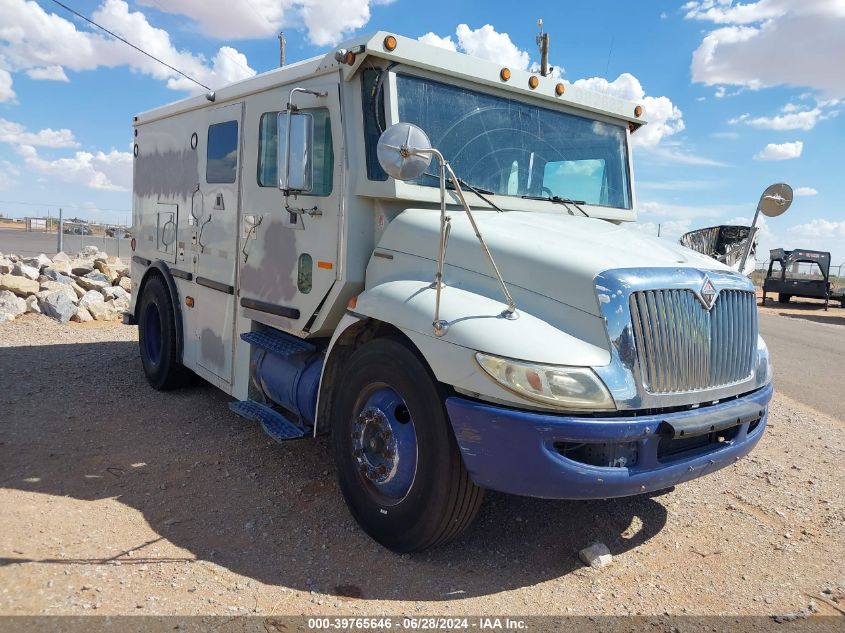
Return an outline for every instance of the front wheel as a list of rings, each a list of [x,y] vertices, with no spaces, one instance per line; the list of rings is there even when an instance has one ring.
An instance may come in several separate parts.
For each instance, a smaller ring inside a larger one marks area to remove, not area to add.
[[[780,293],[778,296],[778,302],[782,304],[786,304],[790,302],[791,298],[791,295]]]
[[[440,390],[427,369],[410,349],[396,339],[376,339],[355,350],[344,368],[334,402],[331,424],[332,446],[341,490],[352,515],[365,531],[378,542],[397,552],[417,551],[440,545],[456,537],[471,524],[481,505],[483,490],[473,483],[465,469],[446,412]]]
[[[184,386],[190,377],[189,371],[181,364],[178,351],[174,308],[171,303],[169,292],[161,276],[153,276],[144,286],[138,312],[139,341],[140,353],[145,374],[150,385],[157,390],[168,390]]]

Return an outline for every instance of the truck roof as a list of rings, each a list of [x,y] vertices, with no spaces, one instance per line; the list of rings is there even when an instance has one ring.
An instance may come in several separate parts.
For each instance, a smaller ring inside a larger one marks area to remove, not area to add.
[[[215,91],[213,103],[204,95],[190,97],[138,114],[134,119],[135,126],[141,124],[198,109],[235,100],[301,79],[341,70],[344,79],[349,80],[368,56],[375,57],[437,72],[447,71],[450,76],[482,86],[490,86],[512,92],[522,97],[528,96],[552,103],[564,104],[578,109],[627,121],[635,129],[647,122],[647,114],[640,104],[582,88],[550,76],[544,77],[535,72],[511,68],[509,80],[502,80],[502,65],[383,31],[371,35],[354,38],[341,44],[326,54],[283,66],[222,87]],[[334,52],[340,48],[355,53],[355,62],[351,65],[336,61]],[[386,49],[384,43],[388,36],[395,38],[396,46],[391,50]],[[528,81],[532,77],[537,77],[536,87],[531,88]],[[565,87],[559,95],[558,83]]]

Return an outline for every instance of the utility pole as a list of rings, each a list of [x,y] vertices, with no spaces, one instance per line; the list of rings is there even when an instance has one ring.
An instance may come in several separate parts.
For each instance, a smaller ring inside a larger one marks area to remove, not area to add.
[[[541,17],[537,22],[539,29],[539,33],[536,39],[537,44],[540,51],[541,60],[540,67],[540,74],[545,77],[549,75],[551,71],[548,61],[550,40],[549,33],[543,31],[543,21]]]
[[[284,33],[280,32],[278,35],[279,45],[279,67],[283,67],[285,65],[286,47],[286,39]]]
[[[63,252],[63,215],[62,208],[59,209],[58,224],[57,249],[57,252]]]

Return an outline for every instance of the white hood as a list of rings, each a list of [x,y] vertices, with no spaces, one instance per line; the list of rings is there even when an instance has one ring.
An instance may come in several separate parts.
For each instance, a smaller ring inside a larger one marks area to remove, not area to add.
[[[668,240],[646,235],[635,229],[602,220],[559,213],[475,211],[473,215],[507,285],[523,288],[600,317],[593,281],[598,274],[609,269],[690,267],[708,270],[732,270],[719,262]],[[386,230],[377,248],[406,253],[436,261],[439,241],[439,211],[430,209],[408,209],[395,218]],[[451,210],[452,226],[446,258],[447,265],[494,277],[465,212],[461,210]]]

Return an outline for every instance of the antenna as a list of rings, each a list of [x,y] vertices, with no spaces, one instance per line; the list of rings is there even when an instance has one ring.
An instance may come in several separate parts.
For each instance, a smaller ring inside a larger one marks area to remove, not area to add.
[[[284,33],[280,32],[278,35],[279,45],[279,67],[283,67],[285,65],[286,49],[286,39]]]
[[[550,74],[551,70],[548,63],[549,47],[550,43],[549,33],[545,32],[543,28],[543,19],[541,18],[537,20],[537,25],[539,29],[539,33],[536,38],[536,42],[539,49],[541,58],[540,69],[540,74],[543,76],[547,76]]]

